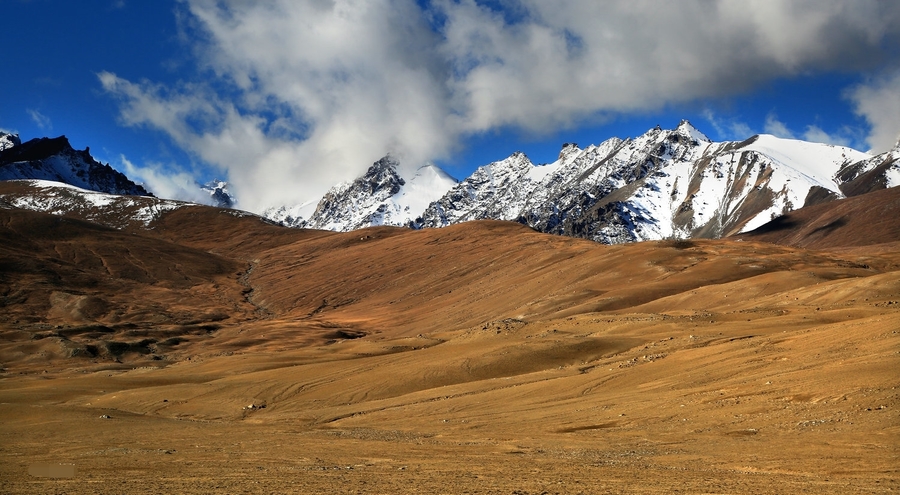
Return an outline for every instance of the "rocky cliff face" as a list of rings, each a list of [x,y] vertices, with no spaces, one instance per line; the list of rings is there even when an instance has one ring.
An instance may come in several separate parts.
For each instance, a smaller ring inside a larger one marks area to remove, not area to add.
[[[151,195],[143,187],[131,181],[123,174],[113,169],[107,164],[101,164],[90,155],[89,148],[82,151],[73,149],[65,136],[54,138],[40,138],[21,143],[16,135],[3,134],[0,138],[0,180],[32,179],[54,181],[68,184],[84,189],[112,194],[146,196]]]
[[[11,134],[0,132],[0,151],[16,146],[21,144],[20,137],[16,134]]]

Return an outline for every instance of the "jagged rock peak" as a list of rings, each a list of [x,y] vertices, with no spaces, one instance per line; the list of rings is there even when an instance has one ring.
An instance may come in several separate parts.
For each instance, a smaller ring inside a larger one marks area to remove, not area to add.
[[[405,181],[398,173],[397,168],[399,165],[399,161],[389,154],[374,163],[362,177],[356,181],[360,188],[366,190],[370,193],[385,190],[389,190],[391,195],[397,193],[401,186],[405,185]]]
[[[711,143],[712,140],[690,123],[687,119],[683,119],[674,131],[675,134],[687,137],[697,143]]]
[[[558,160],[561,160],[570,155],[574,153],[577,153],[581,151],[578,147],[577,143],[571,142],[569,143],[564,143],[558,156]]]
[[[205,184],[201,185],[201,189],[209,194],[214,206],[222,208],[233,208],[235,203],[234,199],[231,195],[228,189],[228,183],[217,178],[214,178],[213,180]]]
[[[369,172],[372,172],[372,170],[392,169],[396,169],[397,166],[399,166],[399,161],[392,154],[388,154],[383,157],[377,161],[369,168]]]
[[[7,133],[0,131],[0,151],[14,147],[20,145],[21,141],[18,134]]]
[[[17,142],[12,146],[0,150],[0,180],[34,179],[60,182],[88,190],[112,194],[152,196],[146,189],[130,180],[123,174],[115,170],[107,164],[100,163],[91,156],[89,148],[82,150],[74,150],[65,136],[54,138],[39,138],[30,140],[24,143]]]

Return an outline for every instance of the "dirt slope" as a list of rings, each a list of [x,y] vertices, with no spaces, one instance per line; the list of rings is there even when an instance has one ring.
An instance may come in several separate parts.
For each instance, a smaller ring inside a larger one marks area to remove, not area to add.
[[[540,234],[510,222],[474,222],[426,232],[379,228],[343,234],[280,229],[253,219],[201,208],[178,210],[141,235],[18,212],[2,212],[2,279],[7,296],[0,317],[4,340],[0,350],[0,492],[331,493],[883,493],[900,489],[900,399],[900,271],[896,251],[879,236],[869,238],[881,247],[836,251],[806,249],[751,241],[666,242],[611,246]],[[109,334],[71,332],[89,325],[102,325],[123,341],[127,331],[166,331],[179,342],[147,344],[148,354],[130,347],[117,354],[70,355],[33,346],[64,336],[85,346],[109,341]],[[74,478],[37,478],[27,473],[34,463],[74,463],[78,471]],[[57,292],[85,298],[52,303]],[[93,298],[104,301],[106,312],[90,310]],[[170,319],[154,323],[152,313],[151,306]]]
[[[194,336],[205,336],[226,321],[243,321],[254,316],[256,308],[246,301],[246,288],[240,277],[249,269],[247,264],[193,248],[120,231],[73,219],[26,211],[0,210],[0,333],[0,357],[5,366],[21,361],[33,362],[34,366],[45,366],[48,360],[64,367],[84,360],[119,361],[124,356],[155,360],[170,347]]]
[[[894,187],[793,211],[751,232],[737,236],[734,238],[796,246],[812,249],[824,249],[844,247],[867,246],[885,243],[900,243],[900,188]]]

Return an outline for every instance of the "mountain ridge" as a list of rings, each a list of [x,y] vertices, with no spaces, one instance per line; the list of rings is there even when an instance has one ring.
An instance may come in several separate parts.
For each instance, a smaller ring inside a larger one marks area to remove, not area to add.
[[[0,133],[0,180],[33,179],[60,182],[89,190],[112,194],[142,196],[153,196],[142,186],[137,184],[108,165],[100,163],[91,156],[89,147],[84,150],[75,150],[64,135],[54,138],[38,138],[22,143],[18,135]]]
[[[458,181],[434,164],[427,164],[418,168],[413,176],[408,180],[400,176],[398,159],[389,154],[372,164],[364,174],[354,180],[340,183],[332,187],[314,207],[312,203],[268,209],[262,215],[286,226],[341,231],[346,231],[373,226],[384,225],[409,226],[426,205],[438,198],[440,194]],[[303,218],[304,213],[309,216]]]
[[[614,137],[582,149],[575,143],[564,143],[555,162],[535,165],[522,151],[482,166],[460,182],[432,163],[417,168],[412,177],[403,177],[399,160],[390,154],[373,163],[361,177],[335,185],[318,201],[269,208],[260,215],[282,226],[347,232],[372,226],[400,226],[414,229],[437,228],[479,219],[516,221],[541,232],[583,238],[607,244],[666,239],[719,238],[753,230],[795,209],[900,185],[900,146],[876,156],[844,147],[775,137],[761,133],[742,141],[715,142],[685,119],[672,130],[657,126],[634,138]],[[73,151],[65,137],[36,139],[22,144],[15,135],[1,135],[0,163],[7,179],[53,179],[82,188],[114,194],[139,194],[146,191],[109,167],[93,163],[88,150]],[[216,206],[232,209],[237,203],[226,182],[217,179],[199,186]],[[106,183],[84,180],[97,170],[103,171]],[[50,208],[50,202],[33,201],[32,209]],[[65,207],[57,200],[52,207],[60,211]],[[117,188],[107,183],[126,185]]]
[[[622,139],[614,137],[582,149],[575,143],[564,143],[556,162],[537,165],[521,152],[483,166],[451,186],[418,214],[392,215],[392,203],[386,200],[405,179],[397,173],[399,163],[387,156],[354,181],[335,186],[317,204],[306,202],[304,215],[295,208],[292,215],[267,211],[262,215],[288,226],[347,231],[374,225],[406,226],[414,229],[443,227],[464,221],[487,219],[517,221],[542,232],[584,238],[608,244],[675,238],[718,238],[754,229],[779,216],[799,208],[900,184],[900,148],[875,156],[845,147],[780,138],[762,133],[742,141],[715,142],[688,121],[683,119],[675,129],[667,130],[657,126],[637,137]],[[386,166],[392,169],[394,189],[377,188],[366,191],[360,185],[378,183],[377,171]]]

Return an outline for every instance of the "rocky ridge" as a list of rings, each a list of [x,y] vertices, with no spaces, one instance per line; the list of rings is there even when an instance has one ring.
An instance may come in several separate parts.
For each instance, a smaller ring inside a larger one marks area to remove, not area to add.
[[[200,186],[201,190],[209,194],[212,206],[223,208],[233,208],[235,205],[234,199],[229,190],[227,182],[216,178],[209,182]]]
[[[444,227],[472,220],[486,219],[516,221],[542,232],[588,239],[609,244],[661,239],[718,238],[749,231],[798,208],[900,185],[900,144],[891,151],[874,156],[850,148],[758,135],[741,142],[714,142],[686,120],[672,130],[655,127],[637,138],[614,138],[582,149],[575,143],[564,144],[555,162],[537,166],[522,152],[481,167],[460,183],[433,164],[418,168],[410,179],[405,177],[398,159],[390,155],[376,161],[360,178],[334,186],[320,201],[270,208],[262,216],[284,226],[346,232],[372,226],[402,226],[415,229]],[[106,165],[95,163],[88,150],[74,151],[64,137],[20,142],[17,135],[0,134],[0,179],[41,179],[69,184],[86,190],[129,195],[150,195],[146,191]],[[79,195],[72,189],[56,194],[39,194],[35,200],[15,199],[15,206],[64,214],[66,197]],[[225,181],[215,180],[200,186],[217,206],[230,209],[236,204]],[[85,210],[99,200],[74,201],[70,210]],[[148,214],[129,214],[127,221],[147,222]],[[49,190],[51,184],[40,184],[40,190]]]
[[[315,206],[308,218],[303,218],[303,214],[311,210],[313,203],[300,204],[296,206],[275,208],[266,211],[263,215],[286,226],[339,231],[349,231],[371,226],[389,225],[398,226],[412,225],[427,205],[438,198],[458,182],[438,167],[431,165],[421,166],[410,179],[404,179],[399,172],[400,162],[390,154],[371,165],[366,173],[353,181],[341,183],[331,188]]]
[[[308,218],[285,208],[269,211],[263,215],[289,226],[345,231],[376,225],[392,225],[416,228],[437,228],[477,219],[514,220],[542,232],[590,239],[608,244],[676,238],[717,238],[751,230],[795,209],[900,184],[900,148],[874,157],[850,148],[758,135],[741,142],[714,142],[687,121],[682,121],[673,131],[656,127],[633,139],[612,138],[583,149],[572,143],[565,143],[556,162],[537,166],[521,152],[479,168],[462,182],[452,183],[419,213],[408,207],[400,213],[392,199],[407,182],[397,172],[399,164],[390,156],[379,161],[357,180],[336,186],[324,196],[313,211],[309,202],[305,206]]]
[[[148,191],[108,165],[100,163],[91,156],[89,148],[82,150],[74,150],[65,136],[54,138],[38,138],[22,143],[17,135],[0,133],[0,180],[13,180],[32,179],[59,182],[88,190],[119,195],[152,196]]]

